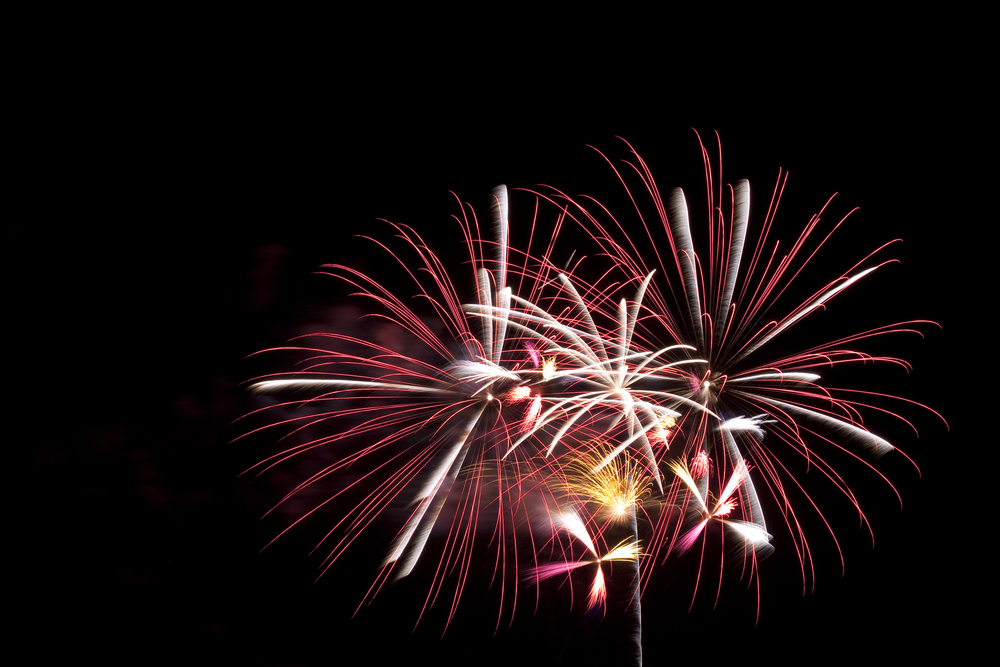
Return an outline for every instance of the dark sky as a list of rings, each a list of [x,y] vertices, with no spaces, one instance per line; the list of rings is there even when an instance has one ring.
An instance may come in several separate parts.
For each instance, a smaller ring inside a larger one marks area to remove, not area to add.
[[[45,654],[50,631],[65,639],[76,657],[91,655],[125,663],[341,664],[359,648],[370,664],[432,654],[446,664],[579,663],[593,657],[579,615],[518,613],[514,627],[494,635],[490,592],[475,591],[444,640],[433,617],[411,634],[418,584],[400,587],[352,620],[348,619],[373,571],[357,561],[313,585],[317,561],[307,553],[324,526],[312,525],[259,554],[278,525],[258,518],[292,480],[239,478],[266,451],[229,443],[241,430],[230,423],[252,406],[240,385],[260,369],[246,356],[324,322],[342,298],[342,288],[310,272],[325,261],[379,267],[350,236],[389,234],[377,218],[410,224],[446,253],[455,246],[454,193],[483,211],[491,187],[551,184],[572,193],[616,193],[611,172],[587,144],[624,156],[618,136],[626,137],[648,161],[663,190],[702,182],[694,127],[711,147],[720,132],[727,179],[749,178],[758,192],[769,191],[780,167],[791,171],[777,234],[788,241],[835,190],[837,212],[861,206],[818,263],[841,272],[881,243],[902,237],[892,255],[902,260],[845,297],[841,316],[867,324],[914,318],[937,320],[924,339],[902,339],[891,351],[915,363],[912,374],[887,377],[891,390],[944,412],[952,431],[921,410],[909,410],[922,437],[897,429],[898,443],[924,472],[887,458],[878,464],[903,495],[903,511],[886,485],[871,473],[851,480],[874,527],[876,548],[846,513],[832,508],[847,563],[842,579],[829,540],[817,535],[817,591],[803,598],[795,559],[778,553],[762,567],[763,617],[755,627],[750,594],[728,595],[714,612],[703,602],[686,614],[689,588],[662,580],[644,598],[647,665],[695,656],[728,659],[744,652],[782,662],[825,655],[914,658],[934,649],[960,652],[970,627],[965,606],[985,580],[986,562],[967,553],[984,538],[966,530],[967,488],[981,459],[970,419],[956,396],[980,374],[954,359],[971,345],[964,294],[981,290],[964,248],[984,242],[975,205],[985,175],[968,161],[981,134],[967,77],[941,65],[934,50],[917,50],[907,58],[818,59],[807,72],[795,61],[803,44],[739,67],[685,66],[672,59],[609,60],[558,55],[529,69],[500,60],[469,71],[454,65],[459,54],[413,60],[400,53],[389,67],[347,49],[253,49],[204,48],[197,55],[160,52],[133,64],[120,51],[62,70],[66,100],[78,111],[56,115],[53,190],[41,213],[66,216],[71,229],[45,242],[60,281],[47,295],[45,343],[73,387],[67,397],[59,381],[45,392],[61,406],[34,429],[30,454],[38,477],[38,538],[25,545],[40,594],[26,604],[24,617]]]

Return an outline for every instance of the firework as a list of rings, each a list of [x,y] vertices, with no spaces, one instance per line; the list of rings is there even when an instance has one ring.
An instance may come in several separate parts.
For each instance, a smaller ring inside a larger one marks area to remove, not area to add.
[[[590,451],[581,453],[578,458],[567,463],[565,476],[568,496],[572,501],[594,509],[593,517],[607,515],[612,523],[624,524],[629,534],[609,553],[621,556],[628,565],[623,575],[631,578],[625,615],[629,624],[631,639],[630,655],[636,664],[642,664],[642,642],[641,595],[639,571],[641,553],[638,526],[638,511],[650,494],[650,483],[644,467],[636,465],[627,451],[615,456],[613,447],[599,445]],[[603,535],[609,530],[606,522],[600,529]]]
[[[446,503],[451,499],[456,509],[425,606],[436,596],[448,571],[459,569],[449,621],[453,615],[468,569],[484,486],[492,482],[499,497],[519,488],[516,477],[507,488],[506,471],[517,468],[488,465],[498,446],[520,429],[521,411],[517,405],[526,401],[542,375],[517,358],[528,356],[507,340],[507,320],[511,291],[507,284],[507,218],[506,189],[494,192],[495,260],[484,259],[475,213],[466,207],[457,219],[467,244],[478,304],[497,313],[495,320],[474,330],[462,311],[462,301],[442,261],[410,227],[392,225],[407,251],[417,257],[417,268],[410,268],[403,255],[374,240],[409,274],[421,303],[429,304],[445,334],[435,333],[435,325],[413,311],[394,291],[373,278],[346,266],[328,265],[323,270],[355,287],[359,296],[375,303],[374,317],[386,320],[403,332],[390,346],[336,333],[304,337],[318,344],[287,347],[305,357],[299,369],[253,382],[251,391],[272,394],[308,394],[308,401],[292,400],[262,409],[266,412],[298,409],[299,414],[260,428],[289,430],[286,436],[302,435],[301,441],[250,469],[259,473],[317,448],[336,451],[337,459],[303,481],[280,501],[279,505],[321,482],[334,482],[349,471],[352,482],[324,499],[285,530],[329,504],[347,508],[342,517],[317,546],[329,549],[320,571],[326,572],[358,536],[377,523],[393,505],[408,504],[408,517],[397,528],[369,596],[374,595],[387,580],[407,576],[418,563]],[[501,553],[510,543],[512,513],[493,512]],[[459,479],[462,470],[473,470],[473,479]],[[500,578],[506,560],[497,559]],[[522,418],[531,423],[531,410]]]
[[[553,518],[553,527],[566,531],[585,545],[594,559],[572,561],[568,560],[545,564],[537,566],[528,573],[527,581],[539,582],[557,576],[567,574],[578,568],[589,565],[596,565],[594,577],[588,597],[588,609],[604,608],[607,597],[605,579],[600,564],[604,562],[622,561],[628,563],[636,563],[642,554],[640,544],[635,539],[625,540],[606,552],[603,556],[599,556],[597,548],[582,519],[572,509],[557,513]]]
[[[448,574],[458,571],[448,621],[453,617],[470,568],[483,506],[489,506],[497,549],[495,578],[516,580],[517,524],[529,528],[527,495],[552,496],[550,479],[529,483],[539,453],[551,458],[559,445],[571,452],[582,434],[607,431],[627,422],[631,434],[618,448],[642,441],[648,470],[660,481],[655,455],[644,434],[679,415],[677,405],[699,406],[682,396],[661,389],[633,397],[629,385],[651,375],[682,378],[675,365],[664,357],[686,346],[676,345],[651,351],[632,348],[630,341],[642,289],[631,309],[621,300],[613,337],[595,323],[608,318],[600,304],[609,297],[551,266],[545,257],[536,260],[523,253],[517,266],[508,263],[506,188],[494,192],[495,257],[486,260],[474,213],[458,218],[473,268],[476,302],[463,304],[444,264],[412,228],[392,225],[406,248],[417,257],[418,269],[411,269],[400,254],[379,243],[408,272],[420,300],[430,304],[446,332],[444,336],[380,281],[343,265],[327,265],[324,271],[356,287],[358,296],[376,302],[376,315],[398,327],[425,350],[415,354],[402,342],[388,345],[335,333],[306,336],[316,343],[278,348],[302,355],[301,368],[255,380],[249,388],[259,394],[291,395],[296,398],[265,408],[261,412],[300,411],[298,415],[273,421],[260,429],[283,429],[301,440],[250,469],[258,474],[318,448],[336,451],[336,459],[304,480],[279,501],[279,506],[318,484],[353,479],[297,518],[285,531],[330,505],[347,508],[316,548],[328,549],[320,573],[327,571],[361,534],[379,525],[392,507],[407,503],[408,515],[396,531],[368,597],[374,596],[387,581],[408,576],[420,560],[446,506],[452,518],[425,604],[433,604]],[[557,305],[564,310],[556,317],[535,301]],[[522,298],[506,283],[512,277],[527,294]],[[542,469],[557,477],[559,462],[554,459]],[[507,574],[507,548],[514,552],[513,573]]]
[[[677,189],[664,200],[646,163],[627,145],[631,156],[617,165],[604,155],[634,205],[639,225],[627,225],[594,200],[570,197],[555,189],[534,194],[557,205],[579,224],[614,263],[623,282],[641,282],[646,294],[633,336],[641,341],[662,341],[693,346],[700,361],[686,366],[687,391],[679,394],[700,406],[670,424],[673,442],[683,441],[683,449],[671,451],[672,484],[664,492],[664,503],[678,509],[676,521],[658,521],[649,546],[647,563],[662,562],[672,553],[689,550],[714,520],[739,538],[754,573],[757,557],[769,550],[767,525],[753,478],[764,485],[774,499],[798,555],[804,588],[814,578],[810,550],[793,497],[799,494],[829,528],[816,499],[798,482],[785,458],[791,452],[829,480],[868,523],[854,495],[816,442],[861,460],[896,450],[890,442],[867,429],[861,413],[876,410],[910,423],[894,411],[859,400],[859,396],[889,397],[825,385],[818,370],[844,364],[882,362],[909,368],[904,360],[860,352],[850,345],[872,337],[916,331],[931,322],[919,320],[889,324],[790,353],[774,341],[788,340],[794,327],[892,260],[878,259],[887,244],[866,255],[808,297],[787,307],[781,299],[847,216],[843,215],[823,238],[817,238],[828,200],[786,252],[769,237],[788,174],[780,174],[761,223],[750,224],[750,183],[725,184],[702,144],[706,181],[708,220],[696,230],[684,192]],[[641,234],[615,234],[629,227],[641,230]],[[696,231],[703,231],[708,238],[701,248]],[[649,198],[649,210],[639,203],[642,192]],[[716,489],[716,500],[710,501],[710,488]],[[659,281],[645,278],[655,272]]]
[[[786,252],[769,237],[787,175],[780,176],[761,224],[751,224],[749,182],[725,185],[702,146],[708,194],[704,249],[683,192],[676,190],[664,201],[645,163],[634,151],[621,169],[608,160],[633,202],[643,237],[622,233],[628,227],[594,200],[569,197],[555,188],[532,194],[559,207],[559,221],[540,257],[510,246],[507,189],[493,192],[493,241],[484,240],[471,207],[456,218],[466,249],[470,291],[457,288],[446,265],[409,226],[392,226],[411,260],[374,239],[404,271],[427,313],[419,314],[404,302],[399,288],[342,265],[324,267],[375,305],[372,314],[406,334],[406,344],[332,333],[314,335],[283,349],[301,355],[299,368],[255,380],[253,391],[288,398],[259,410],[258,415],[287,414],[255,430],[278,429],[294,443],[250,469],[258,474],[320,448],[336,453],[286,495],[279,505],[321,484],[337,487],[285,529],[331,506],[339,518],[322,540],[325,573],[364,532],[388,533],[385,557],[365,600],[427,560],[433,572],[424,610],[437,599],[447,578],[455,577],[447,621],[453,619],[483,533],[490,532],[495,577],[503,589],[499,617],[516,606],[517,583],[544,581],[593,566],[587,608],[604,608],[608,591],[601,563],[615,561],[631,580],[628,612],[635,620],[634,661],[641,663],[640,593],[666,559],[698,552],[699,569],[712,545],[732,547],[752,581],[759,579],[758,560],[773,549],[758,484],[781,517],[800,565],[804,590],[815,574],[796,496],[825,519],[817,501],[796,478],[789,453],[826,477],[866,522],[857,499],[826,456],[823,446],[861,459],[896,451],[893,445],[864,426],[863,412],[882,409],[857,399],[865,394],[826,384],[821,369],[862,361],[908,365],[898,358],[860,353],[851,344],[871,337],[916,330],[923,320],[887,325],[790,353],[779,347],[801,323],[885,264],[879,248],[789,308],[782,299],[828,237],[816,241],[825,205]],[[576,221],[611,266],[589,281],[579,264],[557,268],[552,260],[564,217]],[[647,194],[653,214],[646,212],[634,192]],[[720,558],[716,601],[724,573]],[[699,594],[700,568],[690,600]],[[425,555],[433,542],[437,562]]]

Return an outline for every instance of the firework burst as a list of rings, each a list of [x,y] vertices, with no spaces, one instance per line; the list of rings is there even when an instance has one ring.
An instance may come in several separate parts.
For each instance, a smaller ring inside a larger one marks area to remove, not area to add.
[[[933,410],[907,400],[823,384],[819,370],[847,364],[889,363],[909,369],[907,362],[891,356],[872,356],[853,347],[858,341],[899,333],[919,333],[919,327],[934,323],[917,320],[884,325],[790,353],[775,341],[790,340],[790,332],[841,294],[893,260],[880,259],[888,243],[861,257],[834,279],[789,307],[782,298],[796,291],[791,286],[850,214],[844,215],[822,236],[820,222],[831,202],[831,197],[787,250],[771,239],[771,231],[788,174],[780,173],[760,224],[751,224],[750,182],[725,184],[702,144],[707,197],[707,222],[695,230],[685,192],[677,189],[664,199],[645,161],[627,145],[631,156],[618,164],[603,155],[633,203],[641,234],[622,234],[629,226],[592,199],[570,197],[555,189],[535,194],[556,204],[578,223],[617,267],[622,282],[642,282],[646,294],[633,336],[642,341],[665,341],[693,346],[701,360],[685,367],[688,390],[680,395],[700,405],[672,425],[673,441],[684,443],[670,467],[675,476],[663,499],[694,519],[659,522],[649,546],[652,561],[663,562],[672,552],[690,550],[712,519],[739,535],[753,565],[770,536],[753,477],[771,493],[798,555],[804,588],[815,578],[810,548],[800,520],[797,496],[818,514],[836,544],[836,538],[817,501],[798,480],[786,455],[793,454],[830,481],[868,524],[857,499],[824,452],[842,452],[862,462],[896,450],[892,443],[866,428],[863,413],[886,413],[912,427],[897,411],[872,403],[877,398]],[[717,489],[718,501],[709,503],[709,488]],[[702,246],[695,231],[708,237]],[[655,271],[659,281],[645,278]],[[651,206],[640,204],[642,194]]]
[[[407,256],[374,239],[403,270],[426,314],[419,314],[400,297],[400,289],[344,265],[323,267],[373,305],[372,314],[405,335],[390,342],[332,333],[310,336],[283,349],[299,355],[299,368],[254,380],[252,391],[284,398],[253,414],[270,422],[250,432],[279,430],[291,444],[250,469],[258,474],[321,448],[335,454],[279,501],[278,506],[320,484],[337,486],[285,530],[327,507],[340,517],[317,545],[327,551],[320,570],[325,573],[362,533],[387,535],[384,558],[366,601],[391,580],[409,575],[419,563],[430,559],[431,585],[423,609],[436,602],[447,578],[454,579],[448,621],[453,618],[483,534],[490,533],[495,578],[503,589],[498,620],[516,605],[518,583],[543,581],[593,566],[587,607],[604,608],[608,592],[602,562],[620,562],[633,571],[629,608],[635,619],[635,662],[641,662],[639,599],[655,567],[693,551],[702,565],[711,546],[725,544],[740,555],[743,573],[759,583],[759,558],[773,550],[764,508],[777,511],[801,567],[803,587],[816,576],[800,513],[801,500],[826,523],[817,498],[798,480],[790,455],[827,479],[866,522],[855,496],[826,453],[843,452],[861,461],[897,450],[865,426],[863,414],[881,410],[910,424],[893,410],[869,404],[884,396],[824,384],[820,370],[852,363],[882,362],[909,368],[900,358],[860,353],[852,344],[875,337],[916,330],[927,322],[911,321],[882,326],[790,353],[778,344],[812,315],[886,264],[880,247],[789,307],[790,288],[846,215],[821,239],[819,230],[828,202],[786,251],[769,239],[787,175],[780,175],[760,224],[751,224],[750,184],[725,185],[703,146],[708,218],[700,235],[682,190],[663,199],[645,162],[635,152],[619,166],[606,158],[634,204],[641,235],[625,235],[626,225],[597,202],[550,189],[532,194],[559,207],[558,221],[540,257],[510,246],[507,189],[500,187],[492,198],[493,241],[485,241],[471,207],[455,217],[466,248],[470,290],[456,288],[449,266],[409,226],[391,225]],[[611,264],[596,280],[584,279],[579,264],[557,268],[552,260],[566,218],[574,220]],[[691,599],[699,594],[700,564]],[[720,558],[716,601],[723,582]],[[425,556],[433,542],[437,560]]]
[[[374,240],[404,269],[415,285],[417,300],[432,307],[438,326],[417,314],[393,290],[369,276],[345,266],[327,265],[323,270],[357,288],[357,295],[376,304],[372,316],[389,322],[402,332],[391,346],[337,334],[306,336],[319,344],[287,347],[304,357],[299,369],[254,381],[252,392],[281,395],[306,393],[309,399],[288,401],[262,409],[266,412],[295,409],[302,414],[268,424],[261,429],[282,429],[302,440],[250,469],[258,474],[317,448],[337,451],[337,459],[300,483],[278,505],[319,484],[349,474],[353,481],[320,502],[286,530],[328,505],[346,508],[342,518],[316,547],[328,549],[320,574],[332,566],[358,536],[376,524],[390,507],[405,504],[408,515],[389,544],[380,574],[368,594],[373,596],[387,580],[407,576],[414,569],[447,502],[452,501],[454,515],[425,606],[439,593],[444,577],[457,569],[457,580],[449,620],[453,615],[468,569],[486,486],[500,498],[519,489],[516,460],[509,466],[496,465],[498,448],[531,421],[537,402],[529,398],[544,376],[524,360],[528,355],[506,336],[511,289],[507,286],[507,190],[499,187],[494,194],[494,221],[498,236],[495,259],[484,260],[475,213],[465,207],[457,220],[466,240],[477,304],[498,314],[489,324],[472,326],[462,312],[462,301],[443,263],[412,228],[392,225],[407,251],[417,258],[417,268],[412,270],[403,255]],[[492,512],[500,552],[512,544],[513,512]],[[504,579],[506,558],[497,558],[497,576]],[[473,471],[471,478],[461,479],[462,470]]]
[[[420,560],[446,506],[452,518],[424,607],[436,601],[446,576],[457,574],[448,621],[453,617],[471,566],[479,527],[491,521],[497,580],[517,582],[517,525],[530,529],[528,496],[544,506],[553,493],[551,480],[529,484],[539,453],[550,457],[560,444],[572,452],[581,435],[612,430],[626,422],[631,434],[618,449],[642,441],[648,470],[660,481],[655,455],[644,434],[681,414],[674,406],[698,407],[685,397],[658,389],[636,397],[628,389],[638,379],[654,375],[684,377],[664,357],[686,347],[677,345],[652,351],[632,348],[629,341],[638,306],[620,302],[615,339],[594,323],[609,318],[600,308],[610,297],[554,268],[545,256],[537,260],[524,253],[515,267],[508,262],[506,188],[494,192],[494,243],[481,240],[474,212],[459,219],[473,270],[476,302],[463,304],[444,264],[412,228],[392,225],[404,247],[417,258],[418,269],[411,269],[401,254],[378,242],[413,280],[419,300],[430,305],[445,331],[444,336],[379,280],[343,265],[327,265],[323,271],[355,287],[357,296],[376,303],[374,315],[406,334],[393,345],[332,333],[307,336],[314,344],[275,348],[301,355],[300,368],[255,380],[250,387],[254,393],[296,398],[261,409],[263,413],[298,411],[298,415],[272,421],[256,430],[285,429],[285,438],[299,441],[250,469],[257,475],[315,449],[335,450],[337,458],[295,486],[277,506],[318,485],[349,477],[354,481],[320,501],[287,527],[286,531],[327,506],[345,508],[341,517],[316,547],[328,550],[320,571],[324,574],[362,534],[384,525],[391,508],[405,504],[407,516],[392,539],[368,598],[375,595],[386,582],[410,575]],[[558,305],[563,311],[554,316],[536,302]],[[518,296],[507,283],[512,277],[529,298]],[[483,246],[496,248],[493,259],[484,258]],[[555,459],[541,469],[558,469]],[[510,586],[513,609],[517,585]],[[411,352],[414,341],[423,351]]]

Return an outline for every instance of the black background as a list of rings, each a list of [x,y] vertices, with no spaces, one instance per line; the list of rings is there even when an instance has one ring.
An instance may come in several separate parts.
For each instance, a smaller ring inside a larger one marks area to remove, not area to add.
[[[988,287],[974,272],[985,223],[987,131],[980,123],[976,55],[908,35],[848,28],[820,43],[805,38],[748,39],[723,48],[714,32],[689,49],[602,39],[520,25],[498,36],[484,24],[443,38],[368,34],[345,41],[355,26],[339,23],[334,37],[258,27],[248,35],[222,22],[213,29],[100,40],[55,60],[45,78],[28,172],[39,193],[24,222],[41,254],[37,309],[43,358],[37,422],[15,447],[31,458],[26,553],[31,593],[21,604],[25,634],[39,654],[128,663],[310,665],[434,658],[443,664],[587,664],[594,627],[559,597],[535,616],[527,608],[497,632],[495,598],[486,588],[469,592],[448,634],[433,615],[411,633],[424,588],[409,581],[350,618],[375,569],[360,555],[314,584],[316,560],[307,555],[324,526],[310,525],[260,552],[281,526],[258,518],[286,489],[285,480],[255,481],[238,475],[268,451],[230,443],[241,431],[231,422],[252,407],[241,386],[258,368],[245,356],[328,322],[330,304],[341,303],[342,288],[310,272],[326,261],[379,269],[351,234],[388,235],[379,218],[411,224],[445,255],[456,245],[453,192],[482,212],[491,187],[551,184],[572,193],[618,196],[612,173],[587,144],[624,157],[618,135],[629,140],[650,165],[663,191],[679,184],[700,195],[703,172],[693,127],[711,148],[719,131],[728,181],[747,176],[760,192],[769,191],[781,166],[792,174],[779,219],[778,236],[787,242],[835,190],[835,213],[861,206],[818,263],[840,273],[882,242],[904,238],[889,254],[902,260],[841,297],[835,321],[861,326],[912,318],[935,320],[925,339],[900,337],[890,351],[914,363],[914,372],[885,375],[890,390],[943,412],[952,428],[913,408],[919,440],[901,428],[890,433],[924,473],[891,456],[878,464],[904,497],[902,511],[888,486],[870,473],[849,479],[873,525],[876,547],[836,498],[830,510],[847,564],[842,578],[831,540],[816,532],[817,591],[804,597],[795,558],[775,554],[762,568],[762,614],[755,624],[753,593],[727,594],[714,612],[703,600],[688,614],[690,587],[657,578],[643,597],[646,664],[688,659],[809,660],[822,656],[909,659],[940,650],[962,655],[978,630],[968,604],[986,591],[988,555],[973,500],[990,447],[971,427],[985,409],[978,347],[991,341],[980,312]]]

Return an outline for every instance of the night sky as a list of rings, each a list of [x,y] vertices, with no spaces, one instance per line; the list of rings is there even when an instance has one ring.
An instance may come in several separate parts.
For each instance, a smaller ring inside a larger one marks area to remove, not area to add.
[[[817,496],[843,547],[847,573],[842,578],[834,546],[821,525],[809,525],[816,564],[816,592],[803,596],[799,569],[778,519],[770,526],[777,552],[761,567],[761,616],[755,625],[755,595],[729,580],[717,609],[702,595],[689,614],[690,586],[678,573],[664,572],[643,596],[645,664],[690,659],[792,662],[824,656],[908,660],[942,649],[960,655],[977,629],[968,606],[987,584],[984,537],[969,520],[976,471],[988,465],[964,404],[988,371],[957,360],[985,335],[968,327],[967,301],[988,287],[973,276],[968,246],[984,243],[979,173],[968,161],[981,133],[967,79],[940,65],[936,50],[915,50],[903,65],[891,56],[818,59],[805,78],[795,60],[801,43],[743,68],[691,69],[672,59],[575,59],[559,51],[530,71],[499,60],[468,70],[454,66],[456,53],[377,65],[347,48],[267,48],[252,51],[202,45],[197,56],[178,48],[133,61],[112,49],[87,64],[67,64],[58,80],[73,108],[52,122],[56,148],[46,174],[53,186],[35,218],[60,217],[69,229],[42,242],[57,280],[45,293],[43,344],[60,373],[43,392],[50,407],[16,449],[28,451],[32,467],[27,555],[35,594],[23,603],[26,633],[41,656],[98,657],[110,664],[337,665],[360,650],[366,665],[434,655],[439,664],[587,664],[599,654],[600,624],[553,590],[536,615],[526,607],[496,633],[496,593],[479,580],[471,586],[447,635],[436,610],[411,633],[427,581],[405,581],[350,618],[375,573],[380,551],[357,553],[313,584],[319,559],[308,552],[329,526],[311,522],[260,552],[285,524],[259,517],[299,480],[296,470],[255,479],[239,475],[279,445],[261,440],[231,443],[242,431],[233,421],[253,407],[242,384],[268,365],[248,355],[356,312],[342,285],[313,273],[321,263],[343,263],[375,273],[384,259],[352,235],[390,236],[384,219],[413,226],[446,258],[458,250],[455,193],[483,214],[493,185],[528,188],[542,183],[611,200],[622,195],[608,166],[588,145],[625,158],[624,136],[648,162],[664,194],[678,184],[700,204],[703,179],[695,128],[712,151],[720,132],[726,180],[750,179],[755,195],[750,224],[759,219],[780,167],[791,172],[775,233],[787,244],[835,191],[827,224],[860,206],[814,263],[830,281],[883,242],[904,239],[884,255],[897,258],[802,327],[806,337],[909,319],[935,320],[918,336],[887,337],[873,348],[911,361],[914,371],[855,369],[848,386],[900,395],[935,407],[952,428],[919,408],[901,407],[921,434],[887,421],[883,432],[921,468],[890,454],[877,464],[903,497],[902,511],[889,485],[857,465],[844,472],[875,532],[875,548],[842,498]],[[532,199],[513,199],[513,226]]]

